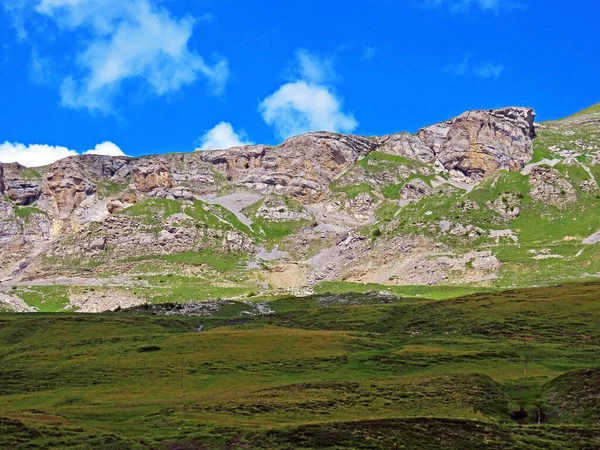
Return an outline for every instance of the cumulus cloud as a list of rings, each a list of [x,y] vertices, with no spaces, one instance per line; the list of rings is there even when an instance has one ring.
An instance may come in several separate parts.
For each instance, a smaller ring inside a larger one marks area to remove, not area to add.
[[[104,142],[96,145],[94,149],[89,150],[84,153],[86,154],[90,154],[112,156],[126,156],[124,152],[115,144],[109,141]]]
[[[504,70],[504,65],[500,63],[484,62],[473,62],[468,54],[459,64],[451,64],[445,67],[445,71],[453,74],[459,76],[474,75],[486,79],[498,79]]]
[[[244,132],[236,133],[233,127],[230,123],[222,121],[213,128],[207,131],[200,139],[200,146],[195,150],[205,150],[228,149],[232,147],[247,145],[252,144],[248,139]]]
[[[446,6],[451,12],[458,13],[466,13],[476,9],[487,12],[497,13],[502,10],[521,9],[525,8],[524,4],[520,2],[511,0],[422,0],[422,4],[427,7],[439,7]]]
[[[265,122],[274,128],[276,135],[283,139],[296,135],[311,131],[352,132],[358,125],[353,115],[342,111],[342,102],[335,94],[330,86],[325,84],[326,80],[335,78],[330,63],[305,51],[297,52],[298,78],[283,85],[275,92],[263,100],[259,106],[259,110]]]
[[[110,111],[112,103],[121,90],[123,83],[132,80],[143,80],[156,95],[164,95],[178,90],[202,77],[208,80],[216,94],[222,93],[229,76],[228,62],[224,59],[218,59],[211,64],[196,52],[188,48],[195,24],[194,19],[188,16],[180,18],[175,17],[165,8],[154,4],[149,0],[29,0],[29,8],[39,15],[49,18],[63,31],[76,35],[78,41],[85,43],[75,58],[76,70],[62,81],[60,89],[62,105],[73,108],[87,108],[91,110]]]
[[[20,143],[14,143],[6,142],[0,145],[0,163],[11,163],[16,162],[27,167],[37,167],[51,164],[59,159],[79,155],[77,151],[69,149],[67,147],[42,144],[35,144],[27,145]],[[123,156],[125,155],[120,148],[111,142],[105,142],[100,144],[96,145],[94,149],[84,152],[84,154],[91,154],[115,156]]]
[[[5,163],[17,162],[22,165],[29,167],[35,167],[47,165],[66,157],[78,155],[76,151],[60,146],[53,146],[42,144],[25,145],[20,143],[12,143],[6,142],[0,145],[0,162]]]

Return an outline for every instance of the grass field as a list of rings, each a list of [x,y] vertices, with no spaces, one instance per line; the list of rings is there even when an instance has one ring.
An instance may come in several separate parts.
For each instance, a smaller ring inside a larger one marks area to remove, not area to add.
[[[598,424],[600,361],[600,285],[591,283],[500,292],[484,292],[447,300],[397,297],[381,293],[332,293],[303,298],[284,298],[268,303],[274,314],[249,316],[233,305],[202,317],[156,315],[143,308],[105,315],[53,314],[0,314],[0,448],[98,449],[311,448],[465,448],[522,449],[599,448],[600,428]],[[509,414],[523,407],[529,416],[516,422]],[[538,410],[543,412],[543,423],[537,424]]]

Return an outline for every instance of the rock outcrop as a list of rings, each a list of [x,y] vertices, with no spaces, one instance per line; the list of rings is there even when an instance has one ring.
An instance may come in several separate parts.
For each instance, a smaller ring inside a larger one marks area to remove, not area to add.
[[[470,178],[478,180],[499,170],[520,170],[531,160],[533,149],[532,140],[535,136],[534,125],[535,112],[530,108],[505,108],[489,111],[469,111],[445,123],[427,127],[419,131],[417,136],[427,144],[435,152],[437,160],[448,170],[458,170]]]
[[[544,203],[544,204],[556,206],[562,208],[577,201],[577,193],[573,187],[556,169],[545,166],[536,166],[531,170],[530,179],[530,183],[532,187],[531,196],[535,199]]]
[[[266,194],[285,194],[307,203],[312,203],[323,199],[329,190],[329,184],[340,175],[350,169],[359,158],[374,150],[378,145],[368,138],[341,135],[332,133],[321,132],[306,134],[290,138],[278,147],[254,146],[237,147],[227,150],[201,152],[201,159],[209,163],[231,183],[241,184]]]
[[[0,164],[0,250],[4,259],[0,277],[18,275],[37,264],[36,273],[81,265],[108,264],[109,260],[130,264],[133,258],[197,252],[210,248],[222,253],[231,252],[242,253],[250,259],[260,250],[264,237],[258,223],[296,221],[304,234],[293,244],[303,248],[296,251],[307,258],[350,232],[351,239],[336,246],[349,260],[345,263],[351,268],[361,256],[360,251],[370,252],[370,240],[358,236],[359,227],[380,221],[380,207],[395,199],[399,208],[428,196],[461,192],[479,180],[499,170],[519,170],[531,159],[534,112],[527,108],[505,108],[501,110],[468,112],[452,120],[421,129],[416,135],[401,133],[379,137],[365,137],[324,132],[314,132],[291,138],[277,146],[251,145],[222,150],[148,156],[138,158],[85,155],[66,158],[48,166],[32,169],[15,164]],[[537,183],[532,195],[547,203],[564,189],[559,204],[571,201],[571,191],[551,174],[543,175],[537,168],[532,171],[532,183]],[[440,220],[430,233],[476,239],[484,230],[465,223]],[[507,223],[519,214],[518,198],[507,202],[490,202],[489,208],[501,216],[500,222]],[[314,275],[314,279],[329,279],[340,272],[328,260],[318,272],[329,273],[326,277]],[[214,204],[230,209],[224,215],[212,214]],[[383,211],[390,223],[396,221],[393,211]],[[157,213],[146,200],[165,207]],[[224,207],[215,199],[232,196]],[[130,207],[142,209],[134,215],[123,210]],[[411,227],[426,227],[415,220]],[[245,194],[251,201],[238,203]],[[200,199],[211,199],[196,208]],[[466,207],[453,214],[469,213]],[[280,223],[281,233],[286,234],[285,224]],[[246,210],[261,199],[261,205]],[[48,261],[58,261],[50,270]]]
[[[433,145],[430,145],[422,140],[418,137],[407,133],[400,133],[389,136],[386,136],[380,139],[379,144],[378,151],[392,155],[401,156],[419,161],[425,163],[431,163],[435,158],[435,150]]]

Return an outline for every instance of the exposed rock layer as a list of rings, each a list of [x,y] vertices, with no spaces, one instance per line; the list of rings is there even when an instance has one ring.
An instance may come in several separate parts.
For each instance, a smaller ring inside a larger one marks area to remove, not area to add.
[[[190,218],[183,214],[161,219],[155,224],[140,223],[118,214],[124,209],[148,198],[178,200],[190,204],[196,199],[216,196],[220,189],[244,189],[262,197],[274,194],[291,197],[305,207],[290,209],[284,201],[271,197],[256,212],[256,217],[276,221],[305,221],[328,230],[347,227],[348,223],[370,221],[383,199],[364,192],[342,199],[331,195],[331,185],[342,177],[351,185],[393,186],[401,201],[416,200],[434,193],[434,187],[418,177],[433,178],[436,172],[451,182],[458,175],[460,182],[471,183],[500,170],[520,170],[531,160],[534,111],[528,108],[506,108],[492,111],[471,111],[452,120],[424,128],[415,135],[400,133],[377,138],[317,132],[294,137],[275,147],[260,145],[237,147],[227,150],[174,154],[136,158],[87,155],[67,158],[45,167],[31,169],[15,164],[0,164],[0,249],[4,258],[4,273],[15,273],[31,265],[38,255],[59,260],[75,260],[109,252],[115,257],[153,254],[158,255],[194,251],[218,243],[219,249],[254,253],[257,247],[250,237],[241,233],[219,229],[204,229],[186,225]],[[531,176],[538,181],[539,197],[546,199],[555,180],[541,175],[541,169],[534,169]],[[367,167],[356,163],[375,151],[386,158],[374,158],[364,162],[377,165],[377,177],[369,178]],[[386,166],[387,158],[402,157],[399,164]],[[318,222],[324,217],[329,218],[328,224]],[[460,233],[477,232],[460,229]],[[561,184],[560,189],[569,191]]]

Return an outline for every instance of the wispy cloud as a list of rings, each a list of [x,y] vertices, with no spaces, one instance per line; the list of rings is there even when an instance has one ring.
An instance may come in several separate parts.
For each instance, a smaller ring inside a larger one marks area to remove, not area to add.
[[[164,7],[155,5],[154,0],[22,0],[5,0],[12,5],[8,10],[22,23],[23,17],[45,17],[66,33],[85,43],[77,55],[67,55],[68,59],[74,56],[75,64],[60,84],[61,102],[64,106],[109,112],[124,83],[133,80],[142,80],[154,94],[161,96],[178,90],[202,77],[209,81],[215,94],[222,94],[229,76],[228,62],[221,57],[210,63],[188,46],[196,21],[190,16],[176,18]],[[24,40],[27,36],[26,29],[17,27],[17,35]]]
[[[375,58],[379,53],[380,51],[377,47],[369,46],[364,46],[362,50],[362,55],[363,59],[367,60],[371,60]]]
[[[446,8],[454,13],[467,13],[473,10],[480,10],[484,12],[488,12],[497,13],[503,10],[508,10],[523,9],[527,6],[519,1],[511,0],[421,0],[420,3],[423,6],[433,8]]]
[[[296,58],[289,71],[290,75],[290,81],[294,81],[298,79],[302,79],[314,83],[326,83],[334,81],[337,77],[334,67],[334,62],[332,57],[325,57],[313,54],[305,49],[301,49],[296,52]]]
[[[298,78],[283,85],[260,103],[259,109],[265,122],[273,127],[277,136],[284,139],[307,132],[313,131],[351,132],[359,125],[352,114],[343,112],[341,99],[336,95],[332,87],[324,82],[329,79],[335,79],[335,74],[330,63],[316,56],[305,51],[301,51],[296,54]]]
[[[504,65],[500,63],[484,62],[475,62],[471,60],[471,56],[467,55],[462,61],[456,64],[450,64],[446,66],[444,70],[447,72],[457,76],[465,76],[472,75],[487,79],[496,79],[500,77],[504,70]]]
[[[500,76],[504,70],[504,66],[501,64],[494,64],[490,62],[487,62],[480,65],[474,67],[474,73],[478,76],[482,78],[492,78],[496,79],[500,77]]]

